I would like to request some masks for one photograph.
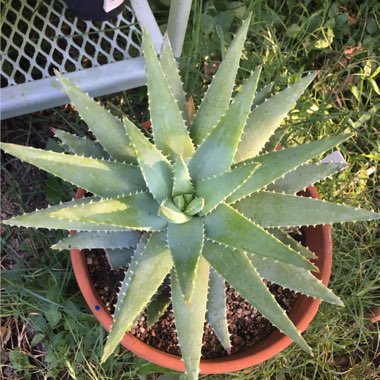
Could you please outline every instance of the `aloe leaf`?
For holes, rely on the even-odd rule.
[[[346,168],[348,165],[344,163],[322,163],[320,164],[305,164],[298,167],[294,170],[287,173],[284,177],[280,178],[265,188],[269,191],[282,192],[290,194],[295,194],[299,191],[304,190],[308,186],[316,183]]]
[[[307,269],[316,270],[316,267],[300,254],[281,242],[272,235],[248,219],[230,206],[221,203],[213,212],[204,217],[206,232],[206,237],[212,240],[234,248],[253,253],[265,257],[280,261]]]
[[[158,208],[157,202],[147,193],[139,193],[123,197],[111,199],[106,199],[93,203],[70,207],[49,213],[52,217],[68,220],[78,220],[78,221],[125,228],[149,231],[160,230],[166,227],[166,221],[157,216]]]
[[[171,294],[169,285],[165,283],[160,287],[155,295],[152,300],[147,307],[146,311],[147,315],[147,327],[149,328],[153,326],[159,319],[167,309],[171,303],[171,297],[170,299]]]
[[[269,233],[286,245],[291,247],[291,248],[299,253],[303,256],[308,259],[315,259],[316,257],[314,253],[291,237],[288,233],[279,229],[278,229],[273,228],[268,230]]]
[[[284,263],[268,259],[261,258],[256,255],[248,253],[248,256],[251,262],[261,277],[291,290],[305,294],[314,298],[317,298],[336,305],[345,306],[339,298],[310,272],[301,268],[295,268]]]
[[[165,76],[153,45],[147,30],[143,31],[143,48],[146,66],[150,116],[152,124],[155,145],[173,160],[180,154],[185,160],[193,154],[194,148],[183,119],[172,92],[168,81]],[[164,103],[165,109],[161,108]]]
[[[184,212],[186,215],[193,216],[199,213],[203,210],[204,204],[204,199],[201,197],[195,197],[188,205],[185,211]]]
[[[253,102],[252,107],[253,108],[261,104],[269,97],[271,93],[273,88],[274,82],[270,82],[270,83],[262,88],[256,95]]]
[[[136,245],[140,238],[141,233],[134,231],[83,231],[70,236],[53,245],[51,248],[61,250],[76,248],[77,249],[114,248],[122,248]]]
[[[175,224],[169,223],[167,229],[168,242],[174,265],[178,281],[184,297],[185,302],[189,303],[192,298],[195,284],[198,264],[203,245],[204,235],[204,223],[202,218],[192,218],[189,222],[182,224]]]
[[[20,159],[63,179],[96,195],[103,197],[113,197],[132,192],[140,191],[145,189],[145,182],[137,166],[110,161],[99,160],[91,158],[77,156],[69,154],[59,153],[14,144],[2,143],[1,147],[5,152],[13,155]]]
[[[125,267],[129,266],[135,251],[135,247],[127,247],[129,248],[124,248],[106,249],[105,251],[107,259],[110,265],[112,270],[118,270]]]
[[[54,129],[54,135],[60,140],[67,151],[75,154],[80,156],[89,157],[100,159],[109,159],[109,155],[104,150],[100,143],[91,140],[86,138],[79,137],[75,135],[58,129]]]
[[[183,213],[171,200],[165,200],[165,201],[161,203],[159,209],[158,214],[163,218],[170,222],[170,223],[179,224],[185,223],[191,220],[192,217]]]
[[[294,84],[273,96],[253,110],[247,122],[247,125],[243,133],[242,140],[239,145],[237,153],[235,157],[235,162],[239,162],[253,157],[259,154],[269,139],[289,112],[294,106],[297,100],[316,76],[317,72],[312,72]]]
[[[183,297],[182,292],[175,271],[172,271],[171,279],[172,289],[172,302],[175,318],[178,338],[185,367],[188,380],[198,380],[199,366],[201,356],[202,338],[204,330],[204,323],[205,319],[208,289],[209,266],[206,260],[201,256],[199,261],[195,283],[194,292],[191,303],[186,303]]]
[[[173,95],[182,114],[183,119],[190,123],[187,110],[187,105],[185,93],[183,89],[183,85],[180,77],[175,58],[174,58],[170,42],[167,32],[164,36],[163,43],[161,50],[160,59],[161,66]]]
[[[141,313],[157,290],[172,267],[172,259],[166,242],[164,233],[153,233],[141,253],[137,252],[133,258],[120,289],[114,315],[114,322],[107,340],[101,360],[101,364],[105,362],[115,349],[123,337],[126,331],[130,330],[133,326],[136,319]]]
[[[248,29],[250,23],[251,15],[244,20],[242,25],[239,29],[215,75],[206,93],[198,110],[191,129],[191,135],[195,144],[199,146],[205,138],[219,121],[225,113],[230,104],[231,96],[235,83],[236,74],[238,70],[241,55]]]
[[[221,175],[209,178],[199,181],[196,185],[196,191],[197,195],[204,198],[205,202],[201,215],[205,215],[214,209],[238,188],[244,184],[253,174],[260,164],[253,163],[248,165],[237,167]]]
[[[231,348],[230,335],[228,329],[226,300],[225,281],[223,277],[214,269],[210,267],[209,289],[207,307],[207,320],[213,329],[223,347],[230,353]]]
[[[262,191],[254,194],[234,204],[234,208],[242,213],[253,221],[263,227],[291,227],[309,225],[327,224],[366,220],[376,220],[380,219],[380,214],[372,211],[324,201],[311,198],[292,195],[267,192]]]
[[[77,109],[80,115],[85,121],[92,132],[103,147],[109,154],[114,159],[121,162],[136,163],[133,150],[129,143],[129,141],[122,124],[118,119],[93,100],[91,97],[84,93],[68,79],[56,71],[54,71],[61,84],[63,89]]]
[[[194,189],[192,185],[188,169],[186,164],[181,156],[178,156],[175,162],[174,171],[173,188],[172,193],[173,197],[177,195],[190,194],[194,194]]]
[[[164,155],[127,119],[124,119],[124,125],[135,152],[136,157],[138,161],[141,172],[150,191],[155,198],[160,202],[162,201],[171,195],[173,184],[173,169],[171,165]]]
[[[230,285],[234,288],[249,302],[266,318],[281,331],[287,335],[307,352],[311,354],[311,349],[307,344],[297,329],[293,324],[284,311],[278,304],[275,299],[266,286],[245,253],[238,250],[233,251],[230,247],[224,247],[206,240],[203,253],[203,255],[213,268],[221,274]]]
[[[99,197],[90,197],[75,201],[71,201],[54,206],[50,206],[45,209],[36,211],[18,216],[2,221],[4,224],[17,226],[37,228],[72,230],[83,231],[98,231],[123,230],[114,226],[107,226],[85,222],[64,220],[51,217],[49,214],[69,207],[86,204],[99,200]]]
[[[251,76],[242,87],[239,93],[235,96],[234,100],[218,123],[205,138],[189,161],[188,165],[191,177],[195,181],[214,175],[222,174],[229,169],[232,164],[246,121],[251,110],[251,106],[256,90],[261,68],[260,66]]]
[[[284,149],[258,156],[243,163],[256,162],[262,164],[250,179],[227,199],[226,203],[232,203],[267,186],[282,176],[316,156],[325,152],[335,147],[352,136],[351,134],[343,134],[316,141],[290,148]],[[241,163],[236,166],[243,165]]]
[[[291,125],[287,125],[282,127],[277,128],[268,141],[265,145],[262,151],[264,152],[268,152],[275,151],[280,144],[280,143],[286,132],[287,132]]]

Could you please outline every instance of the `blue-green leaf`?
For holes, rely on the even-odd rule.
[[[223,347],[229,352],[231,349],[230,335],[228,330],[226,297],[225,280],[214,268],[210,268],[209,289],[207,307],[207,320],[213,329]]]
[[[172,192],[173,182],[173,169],[171,165],[164,155],[127,119],[124,119],[124,125],[135,152],[135,155],[138,161],[141,172],[150,191],[155,198],[160,202],[170,196]]]
[[[221,203],[213,212],[204,217],[206,230],[206,237],[215,241],[231,247],[256,254],[265,257],[270,258],[307,269],[315,270],[317,268],[300,254],[284,244],[259,226],[255,224],[231,207]]]
[[[309,271],[302,268],[295,268],[294,266],[290,266],[281,262],[268,259],[261,258],[256,255],[247,253],[252,264],[258,272],[261,277],[267,280],[297,292],[300,292],[309,296],[323,300],[327,302],[341,306],[344,306],[341,300],[329,289]]]
[[[178,156],[175,162],[174,171],[174,175],[172,195],[174,196],[188,194],[194,194],[194,189],[192,185],[188,169],[186,164],[182,157]]]
[[[112,353],[120,342],[126,331],[131,329],[136,319],[141,313],[157,290],[170,270],[173,264],[165,238],[165,233],[153,233],[141,253],[138,250],[133,258],[120,289],[120,291],[115,309],[114,322],[107,340],[101,360],[103,364]]]
[[[342,163],[323,163],[319,164],[316,163],[312,164],[305,164],[298,167],[294,170],[287,173],[284,177],[280,178],[266,188],[268,191],[272,191],[280,193],[282,192],[290,194],[295,194],[299,191],[304,190],[307,186],[312,185],[333,174],[346,168],[348,164]]]
[[[169,38],[166,32],[164,36],[163,44],[161,49],[160,60],[161,66],[177,104],[182,114],[183,119],[189,122],[185,92],[184,92],[182,83],[174,56],[172,50]]]
[[[55,71],[57,77],[62,85],[63,89],[77,109],[80,115],[85,121],[92,132],[100,143],[112,158],[121,162],[135,163],[136,161],[132,147],[129,144],[129,140],[122,125],[121,121],[114,116],[93,100],[91,97],[84,93],[68,79],[61,75],[59,72]]]
[[[324,201],[311,198],[292,195],[267,192],[262,191],[255,193],[248,197],[241,200],[234,204],[234,208],[256,223],[263,227],[291,227],[309,225],[328,224],[364,220],[376,220],[380,219],[380,214],[372,211]]]
[[[201,355],[202,339],[204,328],[208,290],[209,266],[206,260],[201,256],[199,262],[195,279],[194,292],[191,303],[185,302],[176,274],[173,270],[171,275],[172,293],[172,301],[176,324],[178,338],[181,351],[185,366],[187,378],[190,380],[198,380],[199,366]]]
[[[67,151],[75,154],[80,156],[97,158],[100,159],[109,159],[109,155],[103,148],[99,142],[96,142],[89,139],[80,137],[58,129],[54,129],[54,135],[60,140]]]
[[[36,228],[72,230],[81,231],[108,231],[123,230],[122,228],[108,225],[102,225],[85,222],[70,220],[65,220],[51,217],[50,214],[57,211],[71,207],[91,203],[95,201],[99,201],[99,197],[90,197],[79,200],[66,202],[59,205],[47,207],[48,208],[25,214],[2,221],[3,224],[11,225]]]
[[[53,245],[51,248],[60,250],[76,248],[77,249],[113,248],[122,248],[136,245],[140,238],[140,233],[136,231],[82,231],[68,237]]]
[[[232,164],[248,116],[251,110],[252,102],[256,92],[257,84],[261,70],[260,66],[251,76],[242,87],[239,93],[235,96],[234,100],[218,123],[205,138],[189,161],[188,165],[191,177],[195,181],[211,176],[221,174],[228,170]]]
[[[201,215],[205,215],[213,210],[231,194],[244,184],[261,164],[253,163],[243,166],[237,167],[221,175],[204,179],[196,183],[196,195],[204,198],[205,202]]]
[[[201,143],[223,116],[229,105],[231,98],[232,91],[234,87],[236,74],[238,70],[241,55],[250,22],[251,15],[244,20],[234,39],[216,73],[197,113],[191,129],[191,135],[196,145],[200,145]]]
[[[135,251],[135,247],[130,247],[126,248],[121,248],[109,249],[105,250],[105,253],[112,270],[118,270],[129,266]]]
[[[282,176],[316,156],[323,153],[332,148],[338,145],[352,136],[351,134],[341,134],[305,144],[265,154],[243,162],[236,166],[251,162],[257,162],[261,164],[252,177],[242,186],[229,197],[226,202],[231,203],[263,188]]]
[[[174,97],[169,84],[165,76],[153,45],[153,44],[146,29],[143,33],[143,48],[146,66],[149,101],[150,116],[152,124],[153,134],[156,146],[173,160],[180,154],[185,160],[193,154],[194,149],[179,108]],[[161,106],[165,104],[165,109]]]
[[[183,213],[171,200],[167,199],[167,200],[163,201],[160,205],[158,213],[161,217],[165,219],[171,223],[178,224],[180,224],[188,222],[192,217]]]
[[[138,167],[133,165],[110,161],[101,160],[61,153],[52,152],[30,147],[6,143],[2,143],[1,148],[6,152],[15,156],[20,159],[61,178],[96,195],[103,197],[112,197],[143,190],[145,189],[145,183]]]
[[[183,224],[177,224],[169,223],[167,228],[169,248],[172,256],[177,277],[180,287],[184,296],[185,302],[190,302],[193,294],[195,283],[199,258],[202,250],[204,237],[204,223],[202,218],[196,217]]]
[[[111,199],[106,199],[93,203],[70,207],[48,214],[55,218],[60,218],[66,220],[75,220],[92,223],[99,225],[104,225],[132,229],[149,231],[160,230],[166,227],[167,222],[157,215],[158,211],[158,203],[147,193],[139,193],[123,197]]]
[[[239,145],[237,153],[235,157],[235,162],[239,162],[248,159],[252,158],[259,154],[272,135],[289,112],[294,106],[297,100],[303,93],[308,86],[315,77],[318,72],[312,72],[294,84],[284,90],[273,96],[253,110],[247,122],[247,126],[244,130],[241,143]]]
[[[168,308],[171,302],[171,297],[170,286],[164,280],[164,282],[157,291],[149,304],[146,309],[147,317],[147,326],[148,328],[154,325]]]
[[[281,331],[287,335],[309,353],[311,353],[311,349],[307,344],[291,321],[270,292],[244,252],[237,250],[233,250],[229,247],[224,247],[206,240],[203,254],[207,261],[223,276],[225,280],[245,298],[249,302],[266,318]]]

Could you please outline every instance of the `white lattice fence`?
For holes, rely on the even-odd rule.
[[[139,22],[149,29],[157,45],[162,38],[146,0],[131,1],[132,6],[127,5],[119,16],[109,21],[99,22],[84,21],[77,18],[68,10],[63,0],[10,0],[1,2],[2,7],[1,14],[1,118],[6,118],[63,104],[67,100],[55,83],[53,70],[56,69],[67,75],[94,96],[106,94],[143,85],[145,81],[144,69],[140,46],[141,34]]]

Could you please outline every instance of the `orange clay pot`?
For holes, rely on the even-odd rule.
[[[244,369],[258,364],[273,357],[291,344],[293,340],[276,330],[260,342],[249,348],[239,353],[220,358],[201,360],[200,371],[204,374],[215,374],[228,373]],[[91,310],[108,332],[112,323],[112,318],[97,294],[90,279],[85,256],[80,250],[72,249],[70,253],[73,267],[76,278],[83,295]],[[329,225],[321,225],[314,227],[309,227],[302,229],[308,248],[316,254],[317,258],[314,262],[321,271],[315,275],[327,286],[330,278],[332,263],[332,250],[331,229]],[[140,357],[164,367],[179,371],[184,371],[184,366],[180,357],[163,352],[144,343],[129,333],[126,333],[121,343],[125,347]],[[316,314],[321,301],[300,294],[289,314],[291,320],[301,332],[305,331]],[[310,186],[303,195],[319,198],[319,194],[314,186]],[[81,198],[84,194],[84,190],[77,190],[76,198]]]

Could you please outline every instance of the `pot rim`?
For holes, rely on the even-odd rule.
[[[260,342],[249,348],[240,352],[226,357],[209,359],[202,359],[200,365],[200,374],[218,374],[227,373],[244,369],[258,364],[273,357],[289,346],[293,342],[290,338],[276,330]],[[109,333],[112,322],[112,318],[95,290],[90,278],[85,256],[79,249],[70,249],[70,256],[75,276],[84,298],[94,315]],[[313,262],[319,269],[319,273],[314,273],[316,277],[322,281],[324,285],[328,286],[332,265],[332,248],[331,229],[330,225],[318,225],[314,227],[309,226],[303,228],[306,244],[318,256]],[[121,344],[138,356],[161,366],[183,372],[185,368],[181,357],[166,353],[148,345],[127,332],[122,340]],[[300,332],[305,331],[317,313],[321,301],[304,295],[299,295],[294,305],[288,315]],[[303,194],[314,198],[319,199],[319,194],[314,186],[309,186]],[[85,191],[79,188],[74,198],[78,199],[84,196]]]

